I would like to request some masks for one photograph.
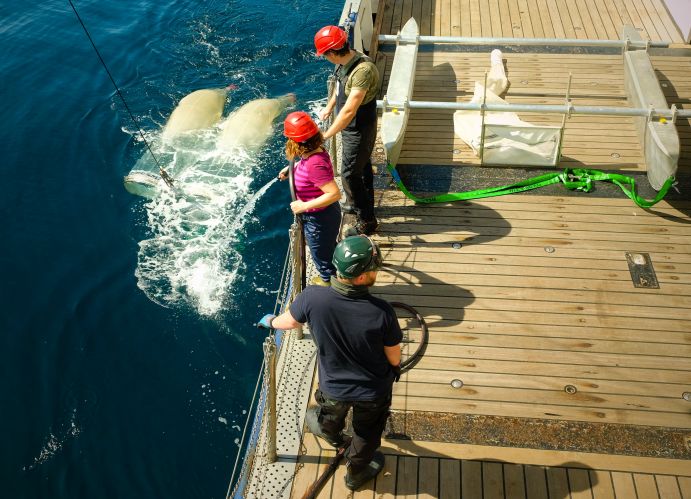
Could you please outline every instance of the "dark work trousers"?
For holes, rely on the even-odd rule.
[[[321,277],[325,281],[329,281],[331,277],[335,275],[336,271],[332,261],[334,250],[336,246],[341,222],[341,212],[339,204],[337,202],[327,206],[324,210],[313,212],[308,212],[300,214],[304,229],[305,238],[311,254],[314,263]]]
[[[318,419],[321,431],[330,436],[337,436],[344,429],[346,416],[350,408],[353,407],[353,436],[349,447],[346,452],[346,457],[349,461],[351,474],[359,473],[366,468],[371,461],[375,452],[381,446],[381,437],[388,419],[391,402],[391,396],[374,401],[339,401],[330,399],[318,389],[315,392],[315,399],[320,405]]]
[[[372,99],[369,103],[361,105],[351,123],[341,131],[342,143],[342,159],[340,167],[343,188],[345,192],[347,200],[354,209],[356,216],[364,222],[371,222],[375,220],[373,178],[371,158],[376,139],[377,127],[376,100]]]

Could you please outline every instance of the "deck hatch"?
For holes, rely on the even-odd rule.
[[[625,254],[634,287],[639,288],[650,288],[659,289],[659,285],[652,263],[649,253],[642,253],[626,252]]]

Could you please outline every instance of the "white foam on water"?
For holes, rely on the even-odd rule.
[[[139,243],[138,265],[135,272],[138,287],[153,301],[167,307],[185,303],[192,305],[201,315],[213,316],[227,305],[228,294],[234,282],[244,269],[242,254],[236,247],[246,235],[246,226],[258,200],[276,180],[274,179],[255,193],[251,193],[252,173],[260,166],[256,158],[241,150],[235,150],[231,153],[219,151],[215,146],[218,129],[185,135],[176,139],[175,147],[157,142],[157,158],[162,167],[174,178],[175,189],[171,190],[159,184],[158,193],[146,206],[147,221],[150,237]],[[144,155],[132,170],[157,170],[148,153]]]
[[[69,439],[75,438],[81,433],[81,429],[77,426],[76,419],[76,409],[72,409],[70,416],[68,421],[60,424],[58,429],[51,431],[47,437],[45,442],[38,454],[30,465],[22,467],[26,471],[33,470],[42,464],[48,461],[58,453]]]

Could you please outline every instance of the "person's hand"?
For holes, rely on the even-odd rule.
[[[271,325],[271,321],[277,316],[274,314],[265,314],[259,321],[256,325],[259,328],[269,329],[273,329]]]
[[[322,122],[326,122],[330,117],[332,113],[332,110],[331,110],[326,107],[322,108],[319,112],[319,118]]]
[[[398,382],[400,380],[401,374],[401,368],[400,364],[397,366],[391,366],[392,370],[394,374],[394,382]]]
[[[307,208],[305,207],[306,203],[302,201],[298,200],[291,202],[290,207],[293,213],[297,215],[298,214],[304,212]]]
[[[287,180],[290,166],[287,166],[281,170],[278,175],[278,179],[281,181]]]

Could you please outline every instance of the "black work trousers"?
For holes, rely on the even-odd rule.
[[[353,436],[349,447],[346,452],[346,457],[349,461],[351,474],[359,473],[366,468],[371,461],[375,452],[381,446],[381,437],[388,419],[391,402],[391,395],[375,401],[338,401],[329,398],[317,388],[315,392],[315,399],[319,405],[318,421],[322,432],[331,437],[337,437],[344,428],[346,416],[350,408],[353,407]]]
[[[376,107],[373,119],[368,116],[356,116],[357,123],[350,125],[341,131],[342,143],[342,159],[340,167],[343,189],[346,195],[346,200],[354,209],[357,218],[365,222],[371,222],[375,221],[374,206],[373,176],[371,158],[376,139],[377,128]]]

